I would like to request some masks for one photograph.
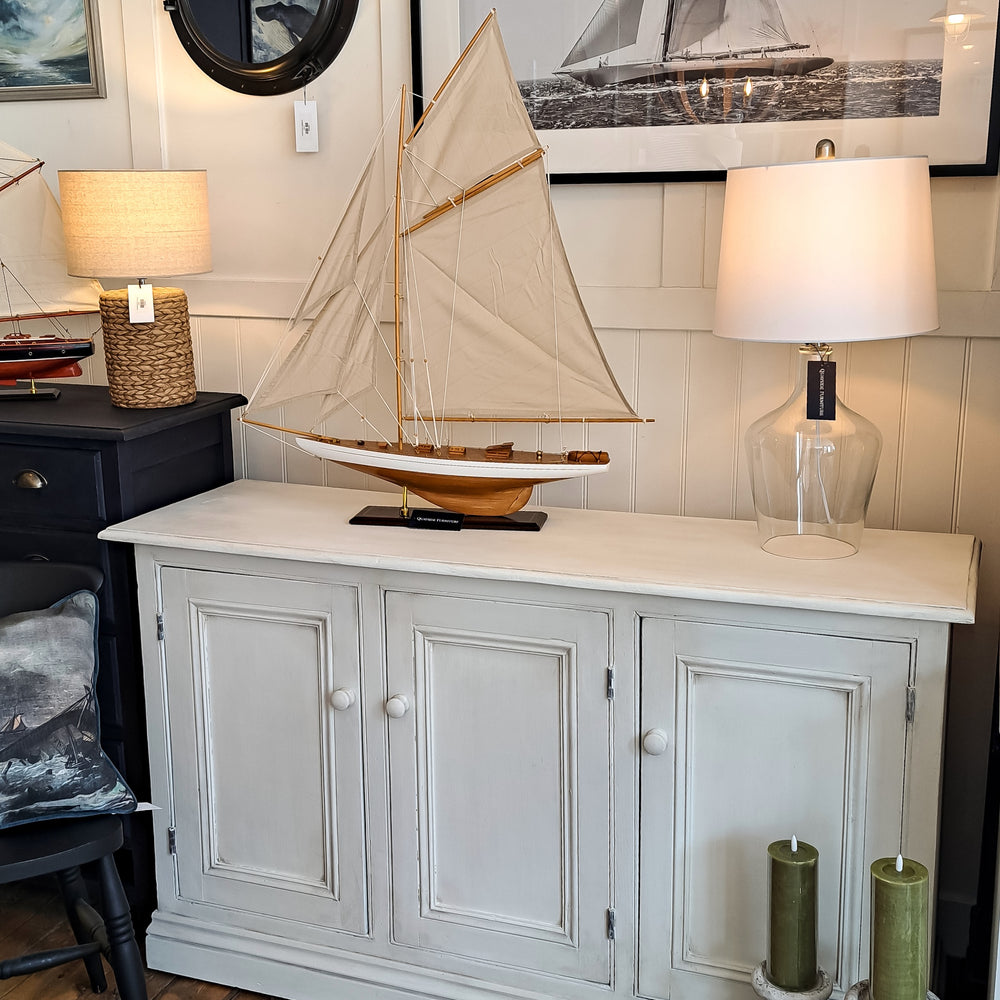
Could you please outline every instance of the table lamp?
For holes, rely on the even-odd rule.
[[[792,395],[782,406],[752,423],[745,436],[760,543],[767,552],[801,558],[831,558],[858,551],[881,448],[879,429],[837,398],[830,343],[903,337],[937,330],[938,320],[928,164],[926,157],[835,158],[832,141],[822,140],[812,161],[730,169],[727,175],[714,327],[715,334],[725,338],[801,344],[799,372]]]
[[[194,402],[196,391],[187,297],[180,288],[148,286],[145,277],[202,273],[211,269],[211,260],[206,172],[202,170],[89,170],[58,172],[69,275],[138,277],[138,284],[102,292],[100,303],[109,392],[113,405],[128,408],[159,408]]]

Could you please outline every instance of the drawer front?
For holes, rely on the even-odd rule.
[[[99,596],[100,602],[102,625],[109,625],[113,619],[116,597],[107,544],[98,539],[96,533],[63,531],[44,529],[0,530],[0,560],[42,559],[55,562],[80,563],[99,567],[104,573],[104,582]]]
[[[0,507],[8,518],[19,513],[35,523],[56,518],[102,520],[106,517],[101,475],[101,452],[95,449],[52,447],[41,445],[22,446],[9,444],[0,446]]]

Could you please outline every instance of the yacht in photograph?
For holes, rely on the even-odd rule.
[[[697,78],[803,75],[832,64],[833,60],[816,54],[813,44],[794,39],[787,29],[777,0],[603,0],[594,17],[555,73],[595,87]]]

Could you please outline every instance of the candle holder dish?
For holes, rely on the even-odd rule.
[[[766,962],[761,962],[753,971],[751,977],[751,984],[754,991],[761,1000],[828,1000],[833,990],[832,978],[820,967],[819,971],[819,981],[814,987],[803,990],[788,990],[774,984],[768,980],[765,970]]]
[[[871,1000],[869,980],[862,980],[850,988],[845,995],[844,1000]],[[932,991],[927,991],[927,1000],[940,1000]]]

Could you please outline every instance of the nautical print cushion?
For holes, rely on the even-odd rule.
[[[96,700],[98,603],[95,593],[80,591],[46,609],[14,614],[0,620],[0,829],[38,820],[93,814],[132,812],[137,800],[100,746],[98,705]]]

